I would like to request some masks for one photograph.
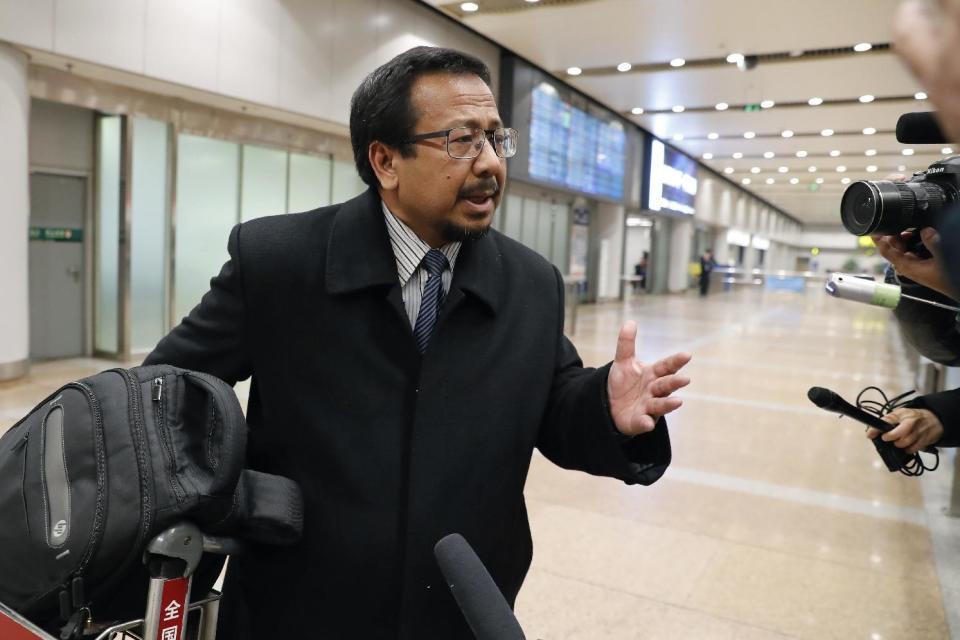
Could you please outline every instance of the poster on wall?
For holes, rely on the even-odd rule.
[[[651,145],[648,180],[649,189],[646,208],[655,211],[670,211],[690,215],[694,214],[695,197],[697,192],[697,166],[693,159],[665,145],[660,141],[653,138]]]

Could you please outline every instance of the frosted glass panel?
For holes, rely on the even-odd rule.
[[[166,123],[135,117],[132,121],[133,143],[131,192],[131,351],[136,352],[150,351],[164,334],[167,296],[165,274],[167,259],[167,227],[166,220],[167,198],[168,127]]]
[[[552,251],[553,213],[551,203],[546,201],[540,201],[536,239],[534,249],[548,260],[552,260]]]
[[[568,253],[567,249],[569,242],[569,206],[565,204],[556,204],[554,208],[552,253],[551,262],[559,268],[561,273],[565,273],[569,265]]]
[[[179,319],[188,314],[209,288],[209,280],[217,274],[229,257],[226,249],[229,232],[239,219],[239,166],[239,145],[229,142],[182,134],[178,138],[175,264],[175,316]]]
[[[367,187],[362,181],[357,173],[355,163],[336,160],[333,163],[333,189],[332,198],[334,203],[339,203],[350,199],[365,191]]]
[[[308,211],[316,208],[332,204],[331,193],[332,169],[332,160],[328,157],[320,157],[290,153],[290,167],[288,205],[288,212]]]
[[[538,200],[531,198],[523,198],[523,211],[521,228],[520,241],[529,248],[535,248],[537,237],[538,207]]]
[[[287,211],[286,195],[287,189],[287,152],[280,150],[250,145],[243,145],[243,154],[241,213],[241,219],[245,221],[262,216],[281,214]]]
[[[118,319],[119,291],[120,172],[121,168],[121,116],[101,117],[99,124],[97,146],[97,194],[95,262],[96,268],[95,336],[94,341],[96,350],[112,353],[119,352]]]

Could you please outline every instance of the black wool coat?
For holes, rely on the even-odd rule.
[[[651,432],[625,442],[612,426],[605,389],[608,368],[586,368],[563,332],[563,286],[560,272],[533,251],[495,231],[481,240],[464,243],[427,352],[419,354],[403,304],[398,276],[378,194],[373,189],[347,202],[305,213],[261,218],[234,227],[228,242],[230,258],[196,308],[156,348],[146,360],[208,372],[232,383],[253,376],[248,408],[250,468],[291,477],[301,485],[305,500],[305,536],[294,548],[259,548],[231,559],[221,611],[220,638],[314,637],[319,638],[472,638],[432,556],[433,545],[443,536],[458,531],[473,546],[512,606],[532,559],[532,547],[523,491],[534,446],[558,466],[646,485],[661,477],[672,456],[665,420]]]

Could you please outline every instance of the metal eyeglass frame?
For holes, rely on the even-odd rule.
[[[502,127],[495,129],[482,129],[478,127],[454,127],[449,129],[420,134],[416,135],[410,139],[403,142],[402,144],[410,144],[423,140],[443,137],[447,139],[445,146],[448,156],[454,159],[474,159],[480,156],[487,139],[495,135],[497,131],[512,132],[511,136],[515,141],[513,153],[508,156],[502,155],[495,142],[491,142],[495,153],[498,157],[505,158],[513,157],[516,153],[516,142],[518,142],[519,134],[517,130],[509,127]],[[450,132],[462,129],[473,132],[480,130],[485,133],[480,146],[476,151],[476,154],[471,156],[456,156],[451,153],[450,148]]]

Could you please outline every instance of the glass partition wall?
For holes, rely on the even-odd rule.
[[[309,210],[351,198],[366,189],[351,162],[277,148],[178,132],[171,123],[131,116],[103,115],[98,117],[95,222],[94,350],[97,355],[130,360],[145,354],[197,304],[228,257],[227,242],[232,226],[261,216]]]

